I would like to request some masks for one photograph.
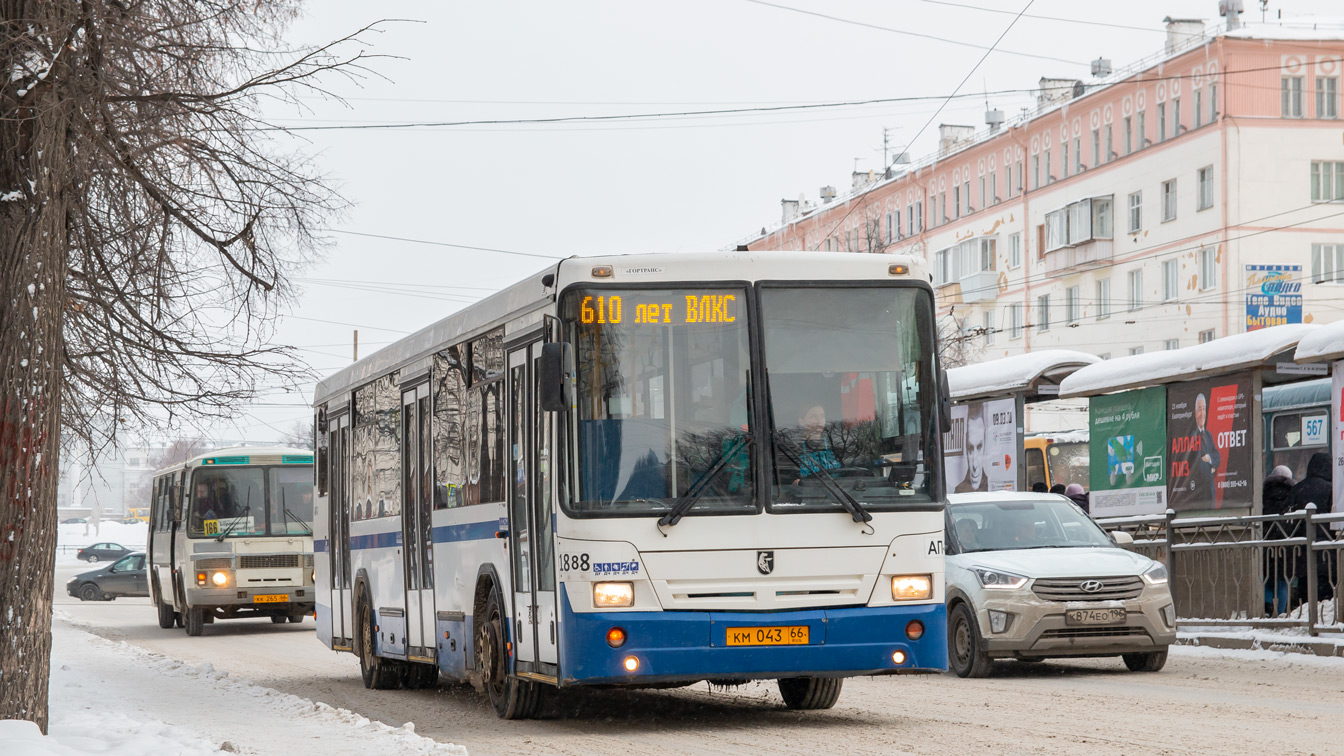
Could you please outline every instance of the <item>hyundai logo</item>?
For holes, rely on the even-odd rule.
[[[756,566],[759,572],[764,575],[768,575],[772,573],[774,566],[774,551],[757,551],[757,557]]]
[[[1101,591],[1104,587],[1103,582],[1098,580],[1088,580],[1080,583],[1079,587],[1082,592],[1089,593],[1095,593]]]

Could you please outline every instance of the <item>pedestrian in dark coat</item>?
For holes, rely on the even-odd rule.
[[[1090,502],[1089,497],[1080,484],[1074,483],[1070,483],[1065,490],[1064,495],[1074,502],[1084,513],[1090,513]]]
[[[1303,509],[1309,504],[1315,504],[1317,514],[1332,512],[1332,472],[1330,455],[1324,452],[1316,452],[1309,460],[1306,477],[1292,488],[1290,505],[1293,510]],[[1328,554],[1324,551],[1316,553],[1317,595],[1321,601],[1334,597],[1329,579],[1330,564],[1327,559]],[[1317,540],[1330,540],[1331,534],[1328,525],[1318,524],[1315,536]]]
[[[1266,616],[1272,617],[1280,615],[1291,610],[1296,602],[1290,604],[1290,598],[1293,587],[1299,584],[1305,568],[1305,558],[1299,549],[1271,546],[1265,546],[1262,555],[1262,572],[1265,588],[1264,597]],[[1264,515],[1282,515],[1291,511],[1290,499],[1294,484],[1291,468],[1281,465],[1274,468],[1264,481],[1262,488],[1263,511]],[[1300,521],[1266,522],[1265,536],[1267,540],[1301,537]]]
[[[1291,470],[1287,466],[1281,465],[1274,468],[1264,481],[1263,486],[1263,514],[1268,515],[1280,515],[1292,511],[1291,503],[1291,496],[1294,485]]]

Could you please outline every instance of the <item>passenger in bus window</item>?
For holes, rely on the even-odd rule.
[[[198,520],[216,519],[217,515],[215,510],[216,502],[212,491],[208,483],[201,481],[196,484],[192,512]]]

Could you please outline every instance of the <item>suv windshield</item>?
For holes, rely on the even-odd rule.
[[[561,307],[575,349],[578,465],[578,494],[572,508],[577,512],[595,514],[663,514],[688,495],[696,498],[693,513],[754,511],[752,421],[748,388],[750,363],[747,294],[744,288],[686,288],[632,289],[603,288],[568,291]]]
[[[772,510],[783,512],[839,509],[846,494],[866,510],[928,504],[936,496],[934,476],[926,473],[926,455],[937,456],[933,435],[933,384],[930,361],[922,358],[933,338],[925,292],[909,287],[799,287],[763,286],[761,293],[765,362],[772,427],[773,471],[771,482]]]
[[[202,538],[219,536],[240,537],[310,535],[313,515],[312,488],[312,466],[291,465],[280,467],[200,467],[193,472],[192,495],[187,515],[189,537]]]
[[[1075,506],[1062,499],[949,504],[946,516],[949,535],[959,553],[1036,548],[1113,547],[1113,542],[1092,520]]]

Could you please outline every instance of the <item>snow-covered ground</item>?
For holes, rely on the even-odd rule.
[[[361,715],[229,677],[208,664],[191,666],[122,642],[113,642],[71,626],[58,614],[54,621],[49,735],[44,738],[31,722],[0,721],[0,755],[9,756],[202,756],[224,752],[270,756],[317,753],[327,756],[363,756],[369,753],[393,753],[423,756],[462,756],[467,749],[416,735],[413,725],[394,727],[367,719]]]
[[[146,523],[125,524],[113,521],[103,521],[96,528],[91,524],[70,523],[58,525],[58,547],[56,557],[56,564],[74,564],[78,562],[75,555],[78,548],[98,543],[109,542],[116,543],[134,551],[144,549],[148,539],[148,527]]]

